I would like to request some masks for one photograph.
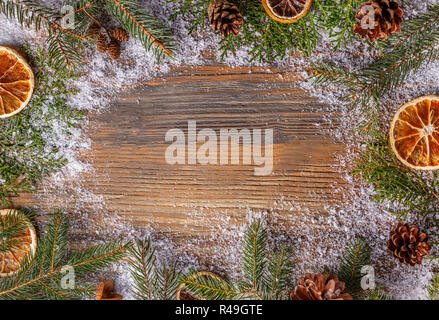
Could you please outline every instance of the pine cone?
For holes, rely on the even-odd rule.
[[[359,22],[355,25],[354,32],[359,34],[362,39],[368,37],[371,42],[374,42],[377,38],[381,40],[385,40],[392,34],[396,32],[401,32],[400,24],[403,22],[403,11],[400,7],[398,0],[370,0],[361,5],[356,14],[356,18]],[[373,18],[373,20],[369,19]]]
[[[413,266],[416,264],[421,264],[424,256],[428,255],[432,247],[427,242],[427,235],[424,233],[420,233],[418,226],[410,226],[407,224],[398,223],[396,229],[392,230],[390,234],[390,238],[388,241],[388,248],[400,262]]]
[[[93,22],[89,27],[87,31],[87,36],[94,39],[97,39],[99,36],[100,31],[101,27],[95,22]]]
[[[244,24],[242,16],[237,6],[231,3],[226,0],[213,0],[210,4],[208,8],[208,12],[209,20],[212,25],[213,31],[220,31],[223,37],[227,36],[232,32],[235,36],[239,34],[240,26]]]
[[[98,38],[97,45],[98,50],[103,53],[105,53],[107,51],[108,47],[108,40],[106,35],[102,33],[101,33]]]
[[[108,47],[108,52],[111,58],[115,60],[119,58],[120,56],[120,51],[121,53],[120,47],[120,45],[117,41],[113,40],[112,39]]]
[[[121,28],[116,28],[113,30],[113,34],[114,38],[118,40],[118,41],[125,42],[129,41],[129,36],[125,29]]]
[[[317,273],[315,274],[306,274],[303,278],[299,279],[298,284],[294,290],[289,293],[292,300],[353,300],[352,296],[346,292],[345,283],[339,280],[336,274],[335,275]]]

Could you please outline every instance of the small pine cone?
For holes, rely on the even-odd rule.
[[[87,31],[87,36],[93,39],[97,39],[99,36],[101,27],[95,22],[93,22],[89,27]]]
[[[115,40],[111,40],[111,41],[108,47],[108,52],[111,58],[115,60],[119,58],[120,56],[121,50],[119,42],[118,42]]]
[[[98,38],[97,45],[98,50],[103,53],[105,53],[107,51],[108,47],[108,40],[106,35],[102,33],[101,33]]]
[[[348,293],[346,291],[345,283],[339,280],[337,275],[315,273],[317,274],[306,274],[303,278],[299,279],[298,284],[290,293],[290,298],[293,300],[353,300],[352,296]]]
[[[125,42],[129,41],[129,36],[125,29],[121,28],[116,28],[113,30],[113,34],[114,38],[118,40],[118,41]]]
[[[428,255],[432,247],[427,242],[428,239],[426,233],[421,233],[419,228],[416,226],[410,226],[407,224],[398,223],[396,229],[392,230],[390,234],[390,238],[388,241],[388,249],[392,252],[394,257],[396,258],[402,263],[408,264],[412,266],[422,263],[423,257]]]
[[[220,31],[223,37],[227,37],[232,32],[235,36],[239,34],[240,28],[244,23],[242,15],[239,10],[237,6],[231,3],[226,0],[214,0],[209,4],[208,10],[209,22],[211,23],[213,31]]]
[[[360,6],[355,17],[358,21],[353,32],[359,34],[362,39],[368,37],[371,42],[374,42],[377,38],[384,41],[392,34],[396,32],[401,32],[400,24],[403,22],[403,11],[400,7],[398,0],[370,0]]]

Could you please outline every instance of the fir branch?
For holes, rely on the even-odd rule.
[[[266,295],[265,299],[270,300],[277,300],[281,298],[284,293],[290,289],[291,281],[291,275],[293,271],[295,266],[292,260],[292,253],[291,249],[287,248],[283,248],[279,251],[274,252],[272,256],[269,260],[267,266],[267,271],[265,277],[265,283],[267,295]]]
[[[361,270],[362,267],[369,264],[370,256],[370,248],[362,238],[355,239],[347,245],[342,260],[338,274],[340,280],[344,282],[348,291],[352,294],[355,294],[361,291],[361,281],[362,277]]]
[[[313,6],[306,16],[295,23],[289,24],[280,23],[270,18],[262,6],[261,1],[245,0],[229,0],[237,5],[244,18],[244,23],[238,36],[230,35],[219,41],[221,58],[226,58],[229,54],[233,54],[243,46],[251,47],[251,60],[259,61],[281,59],[294,52],[299,51],[309,56],[317,48],[321,38],[322,30],[329,31],[331,41],[334,45],[334,51],[352,41],[353,37],[353,28],[355,21],[355,12],[362,0],[313,0]],[[174,13],[173,18],[180,16],[190,22],[189,33],[204,31],[207,24],[207,10],[211,0],[167,0],[181,3],[181,7]]]
[[[381,289],[377,288],[376,289],[363,291],[369,300],[378,300],[380,301],[389,300],[389,299],[388,295]]]
[[[34,54],[34,62],[40,70],[36,75],[35,82],[35,90],[31,101],[23,111],[13,117],[1,120],[0,125],[2,130],[0,136],[0,175],[1,179],[0,190],[0,202],[6,205],[10,196],[17,196],[19,192],[26,191],[31,192],[38,183],[46,176],[60,169],[66,164],[67,160],[60,154],[55,142],[57,140],[47,141],[47,136],[59,137],[60,132],[69,135],[81,122],[85,113],[67,105],[67,98],[77,92],[69,88],[69,84],[76,77],[72,72],[58,66],[52,53],[39,49],[34,53],[27,49],[27,54]]]
[[[266,246],[267,236],[265,228],[262,225],[262,221],[258,220],[251,225],[247,230],[244,236],[243,261],[243,269],[245,276],[245,286],[248,290],[256,292],[262,287],[258,286],[263,278],[266,264]]]
[[[438,300],[439,298],[439,273],[435,273],[429,283],[427,287],[427,296],[429,300]]]
[[[105,0],[106,6],[109,13],[120,22],[123,27],[134,37],[138,39],[144,46],[147,51],[151,50],[159,61],[166,55],[171,56],[175,47],[175,43],[170,30],[163,24],[149,14],[147,10],[139,6],[135,1],[129,0]]]
[[[67,242],[67,220],[65,215],[59,211],[53,214],[45,235],[40,238],[34,258],[29,254],[25,259],[18,274],[12,277],[0,279],[0,299],[26,299],[30,300],[39,299],[77,299],[92,294],[91,287],[75,279],[76,286],[72,288],[67,288],[63,286],[64,268],[66,266],[73,269],[76,277],[89,273],[108,266],[112,263],[118,261],[124,256],[129,244],[123,244],[117,241],[87,249],[79,252],[74,252],[69,258],[65,251],[65,247]]]
[[[194,296],[202,299],[217,300],[244,299],[253,299],[257,300],[272,299],[281,299],[286,297],[285,293],[289,288],[292,273],[294,266],[292,262],[292,254],[290,248],[284,248],[269,255],[266,250],[267,232],[260,219],[248,226],[244,235],[243,254],[243,267],[244,279],[239,281],[233,281],[216,277],[208,273],[198,273],[193,271],[188,275],[182,276],[182,282],[189,293]]]
[[[181,282],[185,285],[185,289],[192,295],[201,299],[212,300],[227,300],[248,299],[255,296],[253,292],[249,291],[240,291],[234,284],[227,280],[214,277],[209,274],[201,274],[193,270],[192,269],[189,276],[183,276]]]
[[[376,141],[367,143],[367,149],[361,152],[362,159],[357,161],[358,169],[353,173],[357,175],[361,174],[361,178],[365,181],[375,186],[376,193],[372,198],[378,202],[389,201],[389,202],[403,207],[399,210],[392,213],[399,215],[404,220],[409,212],[420,215],[425,215],[433,212],[439,201],[436,189],[436,185],[424,178],[423,174],[419,172],[402,165],[394,155],[389,144],[383,136]]]
[[[155,251],[152,247],[151,242],[148,238],[146,241],[136,240],[134,245],[129,250],[129,258],[130,272],[134,282],[134,287],[133,292],[137,299],[146,300],[151,300],[155,299],[162,300],[174,299],[179,282],[179,274],[174,267],[168,267],[165,265],[158,265],[155,255]]]
[[[402,32],[389,38],[388,42],[382,44],[383,54],[380,58],[354,73],[345,71],[340,68],[334,73],[335,66],[328,63],[324,63],[313,67],[315,84],[332,84],[337,86],[341,85],[349,90],[342,99],[351,102],[352,107],[360,106],[360,111],[364,112],[368,119],[362,126],[368,129],[372,128],[376,130],[379,126],[378,120],[381,109],[380,98],[399,86],[412,74],[419,70],[421,66],[431,63],[439,58],[439,5],[433,5],[428,12],[402,24]]]

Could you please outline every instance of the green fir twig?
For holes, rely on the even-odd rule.
[[[34,257],[30,254],[26,257],[17,275],[0,279],[0,299],[13,300],[30,300],[49,299],[60,300],[77,299],[87,296],[91,296],[94,292],[95,288],[84,281],[81,276],[109,266],[110,264],[123,258],[129,245],[118,241],[114,241],[69,254],[66,249],[68,241],[68,224],[66,216],[58,210],[53,215],[47,226],[46,234],[39,238],[37,249]]]

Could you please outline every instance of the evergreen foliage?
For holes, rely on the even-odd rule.
[[[87,34],[88,27],[99,18],[102,14],[107,13],[120,22],[133,38],[139,39],[147,51],[151,50],[159,61],[165,56],[170,56],[175,46],[170,30],[162,23],[152,16],[134,0],[65,0],[62,6],[55,8],[50,8],[34,0],[5,0],[0,3],[0,12],[10,18],[15,18],[22,26],[31,27],[38,31],[44,29],[48,33],[47,42],[48,50],[57,68],[68,67],[72,69],[82,64],[82,56],[84,45],[93,41]],[[66,6],[70,6],[74,12],[61,13],[61,9]],[[63,21],[70,21],[74,21],[73,27],[63,27]],[[70,19],[73,14],[75,19]]]
[[[344,87],[348,90],[343,100],[350,101],[352,109],[359,108],[366,116],[366,120],[361,126],[371,132],[379,130],[380,124],[380,113],[383,109],[379,101],[384,95],[398,87],[406,80],[408,76],[416,72],[421,66],[435,61],[439,56],[439,5],[433,5],[426,14],[422,14],[417,17],[402,24],[402,32],[394,34],[388,40],[382,44],[382,56],[378,59],[360,70],[353,72],[329,62],[324,62],[317,64],[313,67],[315,85],[327,85],[331,84]]]
[[[371,300],[375,300],[382,301],[389,300],[389,299],[388,295],[381,289],[377,288],[373,290],[369,290],[365,291],[365,293],[368,299]]]
[[[437,212],[436,208],[439,201],[439,198],[436,191],[439,186],[439,177],[436,173],[431,172],[429,177],[424,173],[412,169],[403,165],[394,155],[388,141],[382,136],[376,138],[373,142],[368,142],[365,150],[361,152],[361,160],[357,161],[358,167],[354,174],[361,174],[362,179],[367,182],[374,185],[376,193],[373,199],[379,202],[387,201],[399,207],[400,209],[391,213],[398,215],[403,220],[411,213],[423,216]]]
[[[59,132],[69,135],[73,130],[79,126],[84,116],[84,112],[78,110],[68,104],[67,100],[69,96],[73,95],[77,92],[69,87],[70,83],[76,77],[73,73],[65,68],[57,68],[52,55],[39,48],[34,54],[34,63],[39,70],[35,79],[35,89],[34,94],[30,102],[23,111],[12,117],[0,121],[1,130],[0,137],[0,175],[1,179],[0,192],[0,202],[4,205],[8,204],[8,196],[17,196],[20,191],[33,191],[35,185],[48,175],[62,168],[67,162],[63,155],[59,154],[56,143]],[[27,48],[27,54],[32,55],[31,51]]]
[[[271,253],[267,252],[267,232],[261,221],[259,220],[252,223],[245,231],[242,257],[243,261],[243,279],[238,281],[234,281],[227,279],[220,279],[210,276],[201,275],[192,270],[189,274],[181,277],[182,283],[184,283],[188,292],[197,297],[212,300],[249,299],[263,300],[272,299],[285,299],[289,290],[291,289],[291,276],[294,266],[292,259],[292,254],[290,248],[282,248]]]
[[[277,58],[283,59],[287,55],[297,51],[310,55],[313,50],[317,49],[322,32],[328,32],[335,50],[344,46],[352,40],[354,35],[352,31],[355,21],[356,11],[362,0],[314,0],[309,13],[303,19],[291,24],[284,24],[273,20],[266,13],[260,1],[248,0],[229,0],[237,5],[244,18],[244,23],[238,36],[230,35],[220,41],[221,58],[225,58],[231,53],[233,54],[244,45],[252,48],[251,52],[252,60],[261,61],[265,60],[272,61]],[[180,15],[186,19],[190,19],[190,33],[204,30],[208,23],[207,10],[211,0],[184,0],[182,5],[173,17]],[[176,2],[181,0],[167,0]]]
[[[350,242],[347,246],[344,253],[338,274],[340,280],[344,282],[348,291],[351,295],[355,295],[362,291],[361,284],[361,280],[364,275],[361,272],[362,267],[368,265],[370,262],[370,253],[371,249],[364,240],[360,238],[356,238],[356,239]]]
[[[437,273],[435,273],[429,283],[427,287],[427,296],[429,300],[438,300],[439,298],[439,274]]]
[[[109,13],[120,22],[123,27],[129,32],[131,36],[138,39],[148,51],[152,51],[155,55],[158,61],[162,60],[166,56],[172,56],[172,52],[175,48],[175,42],[169,29],[165,25],[149,14],[147,10],[141,7],[133,0],[105,0],[106,6]]]
[[[136,240],[134,245],[129,250],[129,256],[130,272],[134,282],[133,292],[137,299],[144,300],[170,300],[175,298],[177,288],[179,284],[179,273],[176,271],[175,266],[169,267],[163,264],[159,264],[155,256],[155,251],[152,247],[150,239],[144,241]]]
[[[94,294],[95,288],[81,279],[82,275],[100,270],[121,259],[125,254],[130,245],[115,241],[71,253],[67,251],[68,235],[68,223],[66,215],[59,211],[55,211],[47,225],[45,234],[39,238],[34,258],[30,254],[26,257],[18,274],[12,277],[0,278],[0,299],[15,300],[29,300],[52,299],[56,300],[77,299]],[[73,282],[66,281],[64,277],[70,272],[74,275]],[[4,234],[0,231],[0,238]]]

